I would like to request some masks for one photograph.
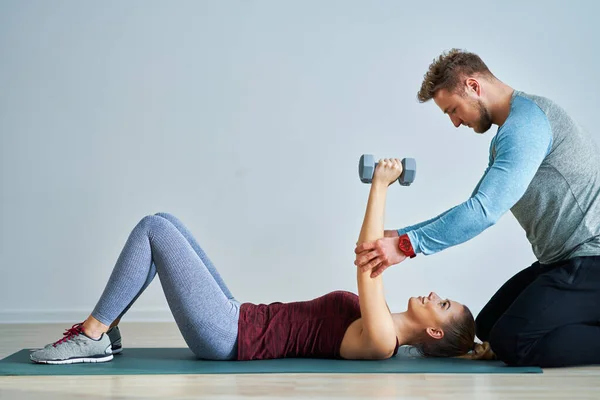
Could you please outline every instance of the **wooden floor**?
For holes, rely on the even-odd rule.
[[[342,374],[220,375],[68,376],[20,377],[0,377],[0,399],[135,399],[186,399],[190,398],[239,399],[243,398],[264,399],[282,398],[339,399],[448,399],[456,400],[471,399],[485,400],[492,399],[600,399],[600,367],[580,367],[560,369],[546,369],[543,374],[507,375],[503,374]],[[24,348],[40,347],[61,337],[67,325],[61,324],[29,325],[25,324],[13,325],[0,325],[0,359]],[[174,324],[123,323],[121,325],[124,347],[186,347],[184,342]]]

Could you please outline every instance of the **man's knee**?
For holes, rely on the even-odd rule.
[[[490,322],[486,315],[481,313],[475,318],[476,330],[476,336],[482,341],[489,341],[490,334],[492,327]]]
[[[540,348],[536,345],[542,337],[536,332],[527,332],[528,321],[516,317],[502,316],[491,330],[489,338],[490,347],[497,357],[508,365],[519,366],[538,366],[539,362]]]
[[[519,339],[526,325],[519,320],[503,315],[493,327],[489,333],[489,337],[488,341],[493,352],[496,354],[497,358],[509,365],[527,365],[527,358],[524,354],[519,342]]]

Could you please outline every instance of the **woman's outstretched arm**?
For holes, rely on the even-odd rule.
[[[376,358],[386,358],[392,355],[396,345],[396,332],[392,317],[385,299],[382,275],[371,279],[371,271],[362,272],[360,268],[357,268],[357,277],[358,289],[363,328],[361,335],[365,344]],[[358,240],[358,244],[368,241],[374,241],[384,236],[384,216],[387,191],[389,184],[397,179],[403,170],[399,160],[386,160],[379,162],[374,175],[371,186],[363,223]]]

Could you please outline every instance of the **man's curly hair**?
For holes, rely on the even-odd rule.
[[[437,91],[441,89],[445,89],[451,92],[458,86],[463,77],[479,74],[488,77],[494,78],[494,76],[479,56],[473,53],[454,48],[443,53],[429,65],[429,69],[424,76],[423,82],[417,96],[420,103],[426,102],[432,99]]]

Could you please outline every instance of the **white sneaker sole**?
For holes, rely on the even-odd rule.
[[[78,358],[63,360],[31,360],[36,363],[57,365],[58,364],[64,364],[87,363],[92,363],[107,362],[113,359],[113,355],[112,354],[105,357],[97,358]]]

